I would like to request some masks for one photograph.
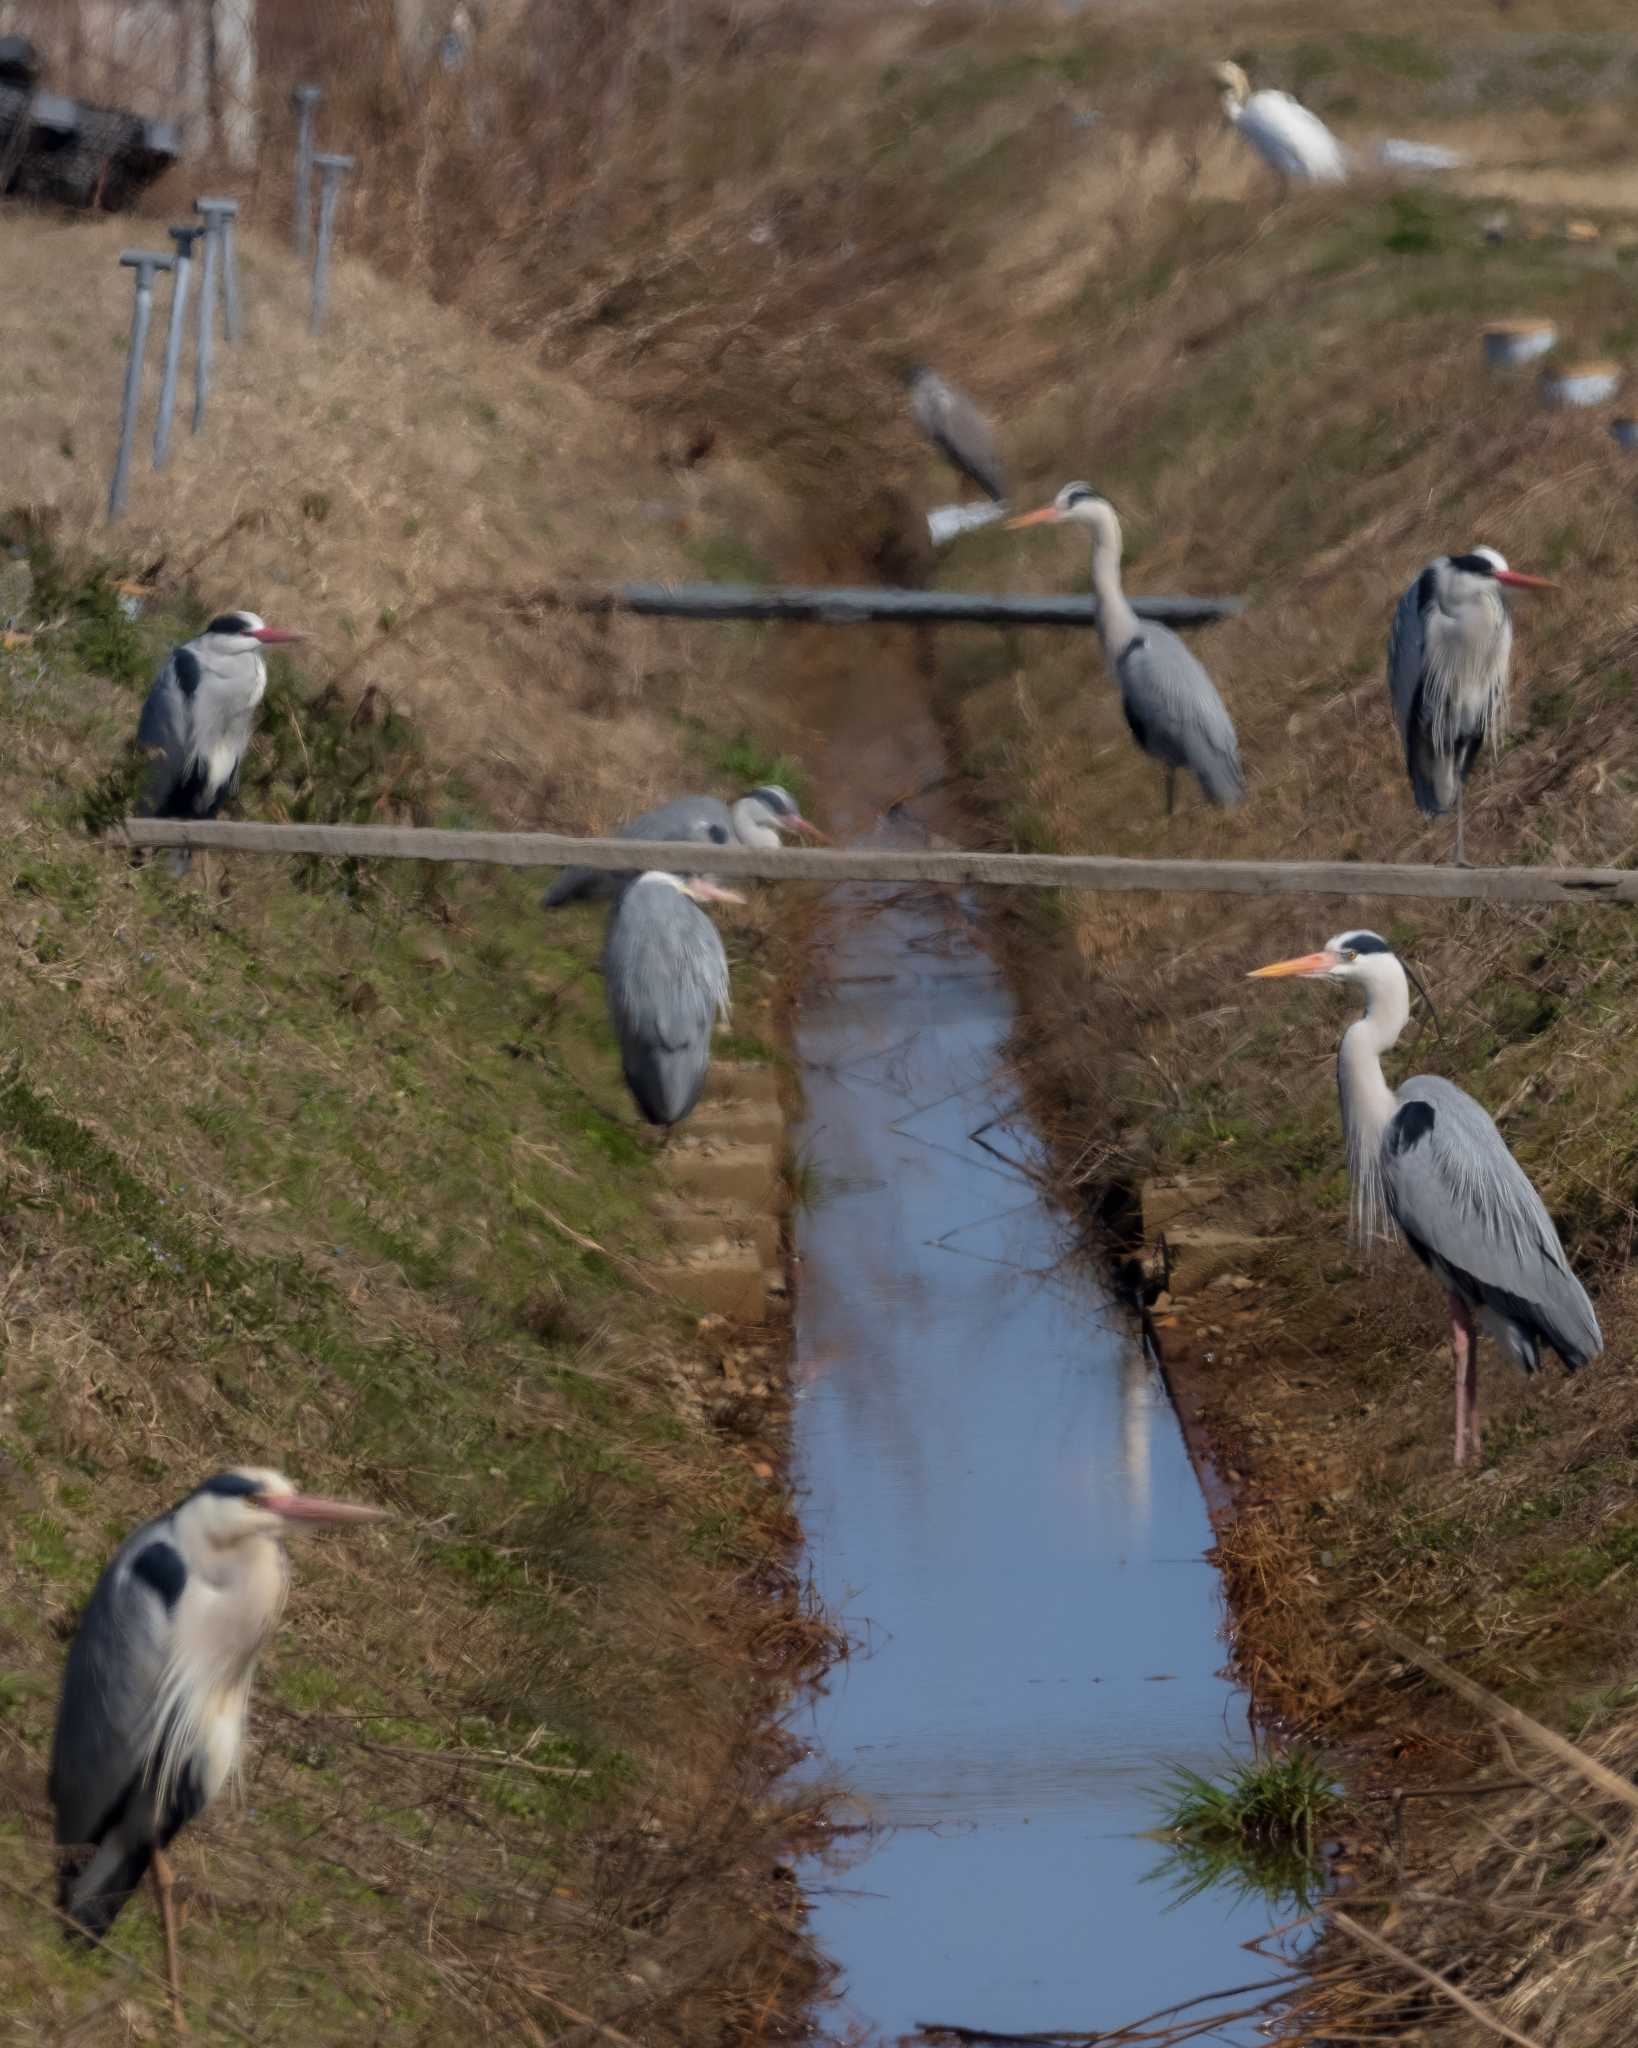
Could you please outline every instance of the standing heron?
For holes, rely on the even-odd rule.
[[[1119,683],[1123,711],[1134,740],[1164,768],[1166,814],[1173,813],[1177,769],[1193,772],[1207,801],[1228,808],[1242,800],[1244,786],[1234,725],[1208,673],[1179,637],[1163,625],[1140,621],[1125,596],[1120,575],[1122,536],[1114,506],[1081,481],[1065,485],[1051,504],[1005,522],[1012,529],[1065,521],[1091,529],[1091,581],[1105,663]]]
[[[916,363],[904,373],[913,418],[924,436],[958,472],[997,504],[1005,501],[1008,491],[1007,476],[991,425],[970,399],[928,367]]]
[[[612,837],[660,841],[694,841],[702,844],[739,845],[767,849],[779,846],[787,833],[822,841],[826,836],[803,816],[789,792],[779,785],[763,784],[745,794],[731,806],[710,795],[685,795],[647,812],[618,827]],[[630,873],[575,867],[565,870],[542,898],[542,908],[550,910],[576,900],[606,898],[617,895],[631,878]]]
[[[699,906],[703,901],[741,902],[745,899],[703,878],[684,879],[661,871],[646,871],[628,881],[609,920],[602,959],[609,1014],[620,1049],[624,1078],[645,1121],[668,1129],[686,1118],[700,1099],[708,1069],[712,1031],[717,1019],[728,1020],[730,1001],[729,969],[721,940],[711,920]]]
[[[257,613],[238,611],[217,616],[197,638],[174,648],[153,682],[140,717],[135,745],[150,756],[150,773],[137,814],[157,818],[212,819],[237,791],[240,769],[267,683],[264,646],[296,642],[300,634],[266,624]],[[172,849],[170,865],[179,874],[189,866],[189,849]]]
[[[1440,1076],[1416,1076],[1391,1090],[1380,1060],[1396,1043],[1410,1017],[1407,970],[1383,939],[1363,929],[1334,936],[1321,951],[1256,969],[1253,978],[1298,977],[1350,982],[1364,989],[1365,1009],[1342,1036],[1338,1065],[1339,1096],[1353,1195],[1353,1228],[1362,1243],[1397,1232],[1446,1289],[1456,1381],[1455,1463],[1475,1462],[1481,1449],[1476,1366],[1478,1334],[1490,1335],[1527,1375],[1539,1370],[1544,1343],[1574,1372],[1603,1350],[1603,1339],[1590,1300],[1569,1267],[1549,1212],[1485,1110],[1463,1090]]]
[[[1481,545],[1462,555],[1435,557],[1405,592],[1396,608],[1388,641],[1387,674],[1393,715],[1405,748],[1406,764],[1416,804],[1426,816],[1456,812],[1455,863],[1464,862],[1464,793],[1466,780],[1484,743],[1498,747],[1508,725],[1512,624],[1503,588],[1553,589],[1548,580],[1512,570],[1498,551]]]
[[[1346,181],[1347,166],[1340,144],[1320,119],[1293,97],[1274,88],[1252,92],[1246,72],[1234,62],[1219,62],[1211,70],[1219,89],[1224,118],[1278,175],[1283,193],[1292,181],[1308,183],[1338,183]]]
[[[353,1523],[382,1518],[384,1511],[301,1494],[277,1472],[246,1468],[222,1472],[127,1538],[97,1581],[69,1651],[48,1780],[61,1850],[58,1906],[86,1939],[102,1938],[147,1873],[151,1871],[163,1918],[173,2000],[180,2018],[180,1989],[167,1848],[182,1827],[211,1804],[239,1766],[249,1694],[258,1658],[285,1600],[289,1569],[282,1536],[301,1523]]]

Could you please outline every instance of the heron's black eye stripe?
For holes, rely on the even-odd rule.
[[[1486,557],[1474,554],[1467,554],[1451,558],[1451,566],[1466,573],[1484,576],[1495,576],[1495,564]]]
[[[206,634],[222,634],[234,636],[243,636],[251,631],[249,623],[241,614],[225,614],[214,618],[205,629]]]
[[[224,1497],[255,1497],[262,1491],[261,1484],[241,1473],[227,1472],[215,1476],[202,1484],[198,1491]]]

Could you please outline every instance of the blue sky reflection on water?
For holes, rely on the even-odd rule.
[[[1211,1891],[1171,1912],[1166,1884],[1143,1882],[1165,1853],[1137,1833],[1157,1823],[1152,1791],[1174,1762],[1209,1771],[1250,1747],[1243,1696],[1221,1677],[1223,1612],[1205,1509],[1165,1393],[1089,1274],[1066,1262],[1065,1224],[1012,1162],[1031,1158],[1036,1141],[1009,1113],[1003,1052],[1013,1001],[961,903],[910,891],[859,898],[834,920],[826,972],[806,994],[797,1038],[808,1113],[800,1142],[819,1175],[822,1199],[799,1217],[797,1476],[818,1590],[871,1652],[842,1665],[794,1726],[816,1748],[816,1770],[843,1783],[879,1833],[805,1865],[816,1934],[846,1989],[827,2025],[893,2035],[924,2019],[1019,2030],[1108,2027],[1179,1999],[1265,1974],[1239,1945],[1268,1928],[1264,1908]]]

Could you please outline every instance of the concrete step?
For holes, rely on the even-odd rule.
[[[1260,1250],[1280,1239],[1198,1226],[1175,1226],[1165,1231],[1171,1274],[1170,1294],[1175,1298],[1195,1293],[1223,1274],[1237,1270]]]
[[[714,1061],[709,1069],[704,1095],[705,1102],[719,1101],[768,1102],[777,1104],[780,1098],[780,1073],[777,1066],[763,1063]]]
[[[656,1204],[656,1212],[672,1243],[690,1248],[722,1243],[755,1245],[765,1265],[778,1264],[781,1234],[778,1215],[766,1210],[754,1210],[725,1203],[712,1207],[666,1199]]]
[[[1213,1178],[1176,1176],[1170,1179],[1145,1181],[1140,1190],[1143,1230],[1150,1239],[1178,1219],[1197,1214],[1221,1199],[1224,1191],[1222,1181]]]
[[[755,1245],[745,1245],[720,1254],[658,1265],[649,1270],[654,1283],[672,1298],[704,1314],[719,1314],[737,1321],[761,1323],[767,1315],[767,1277]]]
[[[732,1100],[719,1103],[702,1102],[688,1126],[690,1136],[745,1145],[763,1144],[778,1148],[784,1143],[785,1119],[777,1103]]]
[[[664,1169],[674,1189],[706,1204],[735,1204],[749,1210],[772,1209],[779,1203],[779,1155],[771,1145],[695,1144],[674,1144],[661,1156]]]

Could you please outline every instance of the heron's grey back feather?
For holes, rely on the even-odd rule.
[[[1007,475],[992,428],[970,399],[929,369],[918,373],[911,388],[911,410],[918,427],[954,467],[997,503],[1008,496]]]
[[[56,1811],[56,1842],[67,1847],[92,1842],[133,1780],[141,1775],[149,1748],[152,1703],[161,1686],[168,1655],[169,1619],[161,1593],[131,1570],[136,1558],[153,1543],[164,1541],[171,1518],[167,1513],[142,1526],[126,1540],[97,1581],[69,1651],[50,1767],[49,1792]]]
[[[1233,722],[1207,671],[1174,632],[1163,626],[1147,623],[1116,655],[1115,666],[1128,725],[1141,748],[1170,767],[1183,767],[1195,775],[1207,800],[1224,807],[1238,804],[1245,791]]]
[[[1549,1344],[1572,1370],[1604,1348],[1592,1304],[1570,1268],[1545,1205],[1485,1110],[1459,1087],[1439,1076],[1418,1076],[1397,1089],[1398,1108],[1381,1144],[1382,1183],[1389,1214],[1415,1252],[1476,1309],[1486,1326],[1528,1372],[1537,1369],[1541,1341]]]
[[[648,811],[616,828],[611,836],[621,838],[689,841],[726,845],[735,838],[731,808],[720,799],[707,795],[685,795]],[[553,909],[575,900],[598,900],[616,897],[634,878],[634,871],[614,871],[575,867],[564,870],[542,898],[542,908]]]
[[[627,886],[609,923],[603,958],[609,1016],[621,1049],[623,1072],[642,1113],[652,1124],[671,1125],[685,1117],[698,1101],[708,1069],[713,1025],[729,1008],[729,971],[721,940],[709,917],[686,895],[666,881],[643,878]]]
[[[1463,784],[1483,743],[1498,746],[1507,729],[1510,705],[1507,684],[1513,631],[1504,600],[1493,586],[1456,611],[1446,609],[1440,599],[1439,574],[1449,558],[1432,560],[1403,594],[1395,611],[1388,642],[1388,683],[1394,719],[1405,747],[1407,769],[1417,807],[1426,815],[1443,815],[1455,807]]]

